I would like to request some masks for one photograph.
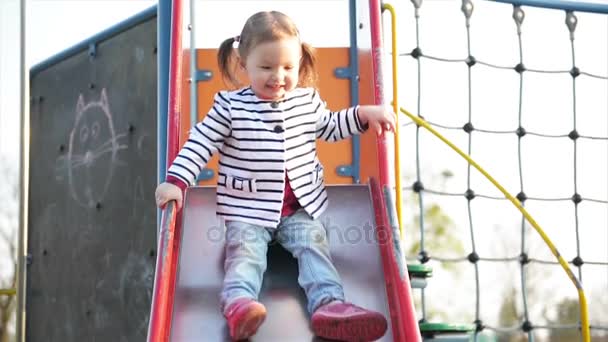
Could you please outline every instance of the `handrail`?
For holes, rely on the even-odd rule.
[[[421,337],[412,296],[410,283],[402,264],[402,256],[397,246],[384,246],[380,248],[391,248],[393,253],[390,263],[392,268],[399,271],[394,280],[398,289],[397,297],[389,303],[389,308],[398,312],[400,317],[390,317],[393,328],[393,336],[395,341],[404,342],[421,342]],[[383,61],[382,20],[380,0],[369,0],[369,17],[371,40],[371,63],[373,94],[373,104],[382,105],[386,103],[384,97]],[[381,188],[393,188],[395,175],[391,175],[392,161],[389,157],[388,149],[393,140],[389,139],[389,132],[384,131],[376,137],[376,145],[378,169],[377,177]],[[379,221],[386,223],[386,218]],[[392,229],[387,231],[392,235]],[[397,236],[392,239],[398,241]],[[393,318],[400,319],[393,322]]]
[[[176,252],[176,233],[175,228],[177,213],[175,201],[170,201],[162,212],[161,224],[158,236],[157,256],[155,272],[154,285],[147,340],[149,342],[163,342],[169,340],[173,300],[171,300],[175,282],[172,280],[175,276],[175,269],[171,267],[173,256]]]
[[[181,238],[180,208],[175,209],[175,204],[170,202],[162,216],[158,242],[157,261],[148,334],[148,342],[164,342],[169,340],[171,329],[174,300],[174,295],[178,264]],[[182,84],[183,61],[182,38],[183,4],[185,0],[172,0],[170,42],[170,53],[168,97],[167,136],[166,156],[167,168],[173,162],[179,151]]]
[[[394,144],[395,174],[396,208],[400,234],[403,238],[403,231],[404,223],[402,217],[402,198],[403,190],[401,184],[401,168],[400,153],[399,130],[399,115],[397,115],[399,107],[398,104],[398,66],[397,59],[398,55],[397,40],[396,11],[392,5],[386,3],[382,5],[382,10],[388,10],[391,16],[391,38],[392,60],[392,64],[393,106],[393,110],[396,115],[395,117],[396,121],[395,125]]]
[[[488,173],[469,156],[435,130],[424,120],[410,113],[401,107],[400,111],[407,116],[418,125],[422,126],[450,147],[461,156],[466,159],[468,163],[474,167],[483,175],[498,189],[503,193],[506,198],[510,200],[513,205],[523,214],[526,219],[535,229],[549,248],[576,288],[578,293],[580,306],[581,328],[584,342],[590,342],[590,328],[589,323],[587,301],[582,285],[572,271],[555,246],[543,230],[515,197],[514,197]]]

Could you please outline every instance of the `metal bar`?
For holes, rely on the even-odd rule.
[[[0,289],[0,296],[12,296],[16,295],[17,292],[15,288],[11,288],[9,289]]]
[[[594,13],[604,14],[608,14],[608,5],[605,1],[589,2],[566,0],[489,0],[496,2],[507,3],[520,6],[528,6],[545,8],[566,10],[567,11],[574,11]]]
[[[190,127],[194,127],[198,121],[198,81],[206,81],[212,78],[212,72],[209,70],[199,70],[197,64],[196,34],[196,19],[195,8],[196,0],[190,0],[190,74],[189,78],[190,86]],[[196,181],[202,181],[211,179],[214,175],[214,170],[205,167],[200,173]]]
[[[166,175],[167,129],[168,105],[169,59],[170,45],[171,0],[159,0],[158,6],[157,37],[157,68],[158,73],[157,90],[157,155],[158,183],[164,181]],[[160,220],[160,213],[158,217]]]
[[[168,111],[167,134],[167,169],[172,163],[179,151],[179,143],[180,131],[182,82],[183,70],[182,28],[183,20],[183,0],[173,0],[172,13],[170,59],[168,99],[169,103]]]
[[[355,106],[359,104],[359,63],[358,50],[357,31],[358,27],[357,24],[358,18],[356,10],[356,0],[349,0],[349,19],[350,41],[349,55],[350,83],[350,90],[351,106]],[[357,184],[360,183],[360,145],[361,138],[357,134],[351,138],[352,148],[352,153],[351,176],[353,179],[353,183]]]
[[[170,254],[173,246],[172,242],[175,238],[173,234],[176,220],[176,206],[175,201],[171,201],[167,205],[162,215],[160,233],[159,231],[158,248],[154,284],[154,290],[152,300],[152,307],[149,324],[148,335],[147,342],[160,342],[169,341],[170,331],[170,316],[167,323],[167,315],[172,313],[172,303],[168,303],[164,298],[165,294],[161,289],[167,276],[168,268],[165,267],[167,254]]]
[[[383,4],[383,9],[388,10],[391,16],[391,52],[393,93],[392,106],[395,117],[394,151],[395,169],[395,189],[396,195],[395,204],[397,212],[397,220],[399,227],[400,236],[403,236],[403,230],[404,224],[402,214],[402,201],[403,191],[401,179],[400,145],[399,138],[399,132],[400,124],[399,120],[398,91],[398,65],[397,60],[399,52],[397,46],[397,35],[396,12],[393,6],[389,4]]]
[[[20,141],[20,164],[19,189],[20,193],[19,200],[19,236],[17,260],[18,275],[17,280],[17,287],[16,340],[20,342],[25,341],[26,337],[26,294],[27,274],[26,270],[27,264],[28,224],[29,211],[28,207],[29,195],[29,159],[30,141],[29,76],[27,71],[26,46],[26,40],[27,0],[21,0],[20,5],[20,88],[21,92],[20,105],[20,128],[21,132]]]
[[[136,26],[144,22],[154,18],[157,14],[157,6],[155,5],[105,30],[100,32],[89,38],[68,48],[57,54],[34,66],[30,70],[30,76],[34,75],[70,57],[88,49],[91,44],[98,43],[108,39],[128,29]]]
[[[161,225],[156,270],[156,274],[148,335],[148,342],[161,342],[168,341],[171,333],[172,310],[174,303],[174,296],[181,237],[180,221],[179,216],[179,207],[175,215],[170,215],[171,219]],[[171,19],[171,34],[170,52],[168,100],[167,143],[167,167],[174,161],[179,149],[179,139],[180,127],[183,60],[182,49],[183,0],[172,0]]]
[[[402,270],[399,265],[403,260],[395,260],[398,256],[397,252],[392,244],[380,243],[381,250],[390,249],[391,253],[387,253],[391,259],[389,264],[392,269],[393,286],[397,286],[397,298],[388,302],[393,311],[399,315],[395,318],[391,317],[394,337],[394,341],[421,342],[421,337],[416,317],[409,279],[406,270]],[[374,95],[374,102],[378,105],[384,104],[382,65],[383,52],[382,45],[382,22],[380,4],[380,0],[369,0],[371,40],[372,67]],[[379,180],[379,188],[392,188],[393,183],[390,177],[391,163],[388,156],[388,147],[392,142],[387,136],[388,132],[384,131],[376,137],[377,145]],[[389,239],[400,243],[399,237],[392,236],[392,230],[388,229],[390,225],[388,214],[384,213],[385,217],[380,217],[382,221],[376,225],[384,225]],[[389,208],[388,203],[384,207]]]
[[[190,85],[190,126],[193,127],[196,125],[198,119],[197,116],[198,110],[197,77],[197,56],[195,44],[196,44],[195,33],[196,24],[195,19],[195,6],[196,0],[190,0],[190,69],[190,79],[189,77]]]
[[[412,340],[406,340],[404,326],[401,324],[403,316],[402,309],[399,298],[399,290],[398,277],[391,248],[385,248],[392,245],[393,241],[387,214],[386,199],[382,188],[377,179],[372,177],[369,181],[375,218],[375,231],[377,240],[381,247],[379,248],[381,257],[389,311],[391,328],[394,342],[408,342]]]

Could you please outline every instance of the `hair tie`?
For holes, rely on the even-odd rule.
[[[240,41],[240,35],[238,35],[233,38],[235,42],[239,43]]]

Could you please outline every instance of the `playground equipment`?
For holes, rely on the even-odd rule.
[[[330,185],[330,192],[335,199],[324,219],[337,229],[336,234],[343,238],[350,226],[359,234],[363,227],[371,227],[371,232],[385,241],[375,244],[376,239],[358,239],[350,243],[341,239],[329,239],[338,261],[344,259],[345,265],[340,267],[341,274],[353,294],[353,300],[385,313],[391,322],[391,329],[383,340],[420,340],[420,336],[410,292],[409,280],[399,246],[400,233],[396,222],[394,202],[392,198],[391,164],[387,148],[391,142],[387,136],[377,137],[367,134],[361,143],[356,139],[335,145],[321,144],[318,151],[326,169],[335,171],[326,176],[326,183]],[[212,339],[226,339],[221,313],[217,309],[217,300],[209,302],[209,293],[218,289],[223,275],[217,269],[223,243],[215,241],[216,249],[212,248],[208,242],[204,243],[209,254],[202,258],[192,258],[185,247],[181,248],[180,241],[192,240],[191,234],[197,234],[220,226],[213,217],[213,208],[208,200],[201,200],[201,193],[206,193],[207,199],[212,191],[194,188],[186,191],[186,205],[180,221],[180,215],[172,212],[164,213],[173,220],[164,219],[161,226],[154,296],[150,322],[149,341],[162,341],[170,339],[185,340],[209,336],[210,332],[195,323],[190,312],[201,312],[219,330]],[[356,46],[358,30],[351,25],[351,41],[350,56],[357,55],[362,63],[356,64],[345,60],[348,49],[319,49],[317,53],[321,64],[319,89],[330,106],[345,106],[348,93],[367,98],[376,103],[383,103],[383,86],[380,74],[382,55],[371,52],[381,50],[380,5],[378,1],[358,2],[351,1],[351,18],[356,18],[355,12],[359,6],[369,13],[372,45],[366,52]],[[219,77],[190,88],[190,94],[178,92],[183,83],[181,50],[181,1],[173,1],[171,62],[169,95],[168,161],[173,160],[178,150],[177,134],[183,135],[186,129],[178,130],[188,110],[186,96],[199,96],[204,101],[210,101],[209,95],[225,87]],[[265,330],[252,338],[262,341],[273,335],[275,339],[307,340],[311,337],[306,318],[302,319],[303,332],[285,338],[284,324],[269,317]],[[192,284],[187,265],[198,262],[206,260],[210,273],[200,274],[201,278],[205,277],[204,286],[199,281]],[[373,274],[363,276],[349,259],[362,250],[368,251],[362,257],[369,260]],[[202,55],[201,59],[211,66],[211,73],[217,74],[214,50],[197,52],[189,58]],[[185,293],[199,293],[204,300],[187,310],[182,310]],[[333,75],[341,64],[331,67],[335,62],[350,65],[340,71],[350,80],[350,86]],[[269,307],[275,306],[276,293],[267,289],[262,298],[268,298]],[[279,287],[274,291],[284,294],[293,292],[294,279],[290,279],[287,287]],[[346,187],[341,184],[368,182],[371,188],[366,191],[364,186]],[[354,208],[362,215],[352,222],[353,215],[349,214]],[[197,214],[198,220],[190,219],[192,212],[204,212],[205,216]],[[279,274],[270,260],[269,274]],[[205,222],[204,227],[193,228],[193,222]],[[352,206],[345,205],[348,197],[355,201]],[[190,80],[194,81],[196,73],[191,72]],[[352,273],[357,273],[364,278],[353,277]],[[214,184],[215,179],[210,179],[207,184]],[[215,162],[210,162],[208,167],[213,168]],[[358,103],[357,99],[351,98],[352,103]]]
[[[201,119],[211,102],[211,95],[225,87],[218,76],[214,49],[195,48],[196,10],[204,1],[167,0],[31,69],[31,111],[24,129],[32,139],[23,157],[33,168],[24,173],[29,189],[22,198],[27,225],[22,223],[20,262],[18,340],[90,340],[92,336],[114,340],[142,340],[147,335],[149,341],[227,340],[227,336],[216,300],[222,276],[221,264],[222,228],[214,214],[215,159],[200,175],[200,186],[187,190],[184,212],[178,214],[171,205],[163,212],[158,239],[153,228],[156,220],[151,193],[185,138],[189,124]],[[461,59],[435,57],[418,35],[436,3],[417,1],[385,4],[383,17],[380,1],[348,0],[350,47],[319,47],[320,91],[332,109],[360,103],[392,103],[394,111],[402,113],[399,138],[415,137],[411,144],[401,144],[390,135],[377,137],[371,133],[336,144],[319,143],[319,154],[325,166],[331,206],[322,219],[329,232],[332,251],[349,299],[385,313],[391,324],[382,341],[487,341],[486,331],[534,340],[537,332],[581,331],[577,338],[587,342],[591,334],[607,332],[605,317],[589,315],[584,289],[594,284],[587,270],[607,271],[608,262],[587,257],[583,248],[584,228],[590,224],[581,219],[591,203],[606,210],[608,198],[587,195],[575,176],[574,195],[565,198],[541,197],[523,191],[522,159],[518,160],[521,187],[503,187],[519,193],[511,198],[534,214],[534,203],[574,202],[576,241],[576,252],[560,250],[558,260],[535,256],[528,246],[534,240],[521,217],[521,251],[494,259],[480,242],[477,204],[510,196],[477,189],[469,168],[477,164],[468,160],[466,188],[451,191],[433,189],[421,170],[424,155],[435,155],[425,144],[420,128],[433,129],[456,140],[451,131],[464,130],[470,148],[462,156],[473,155],[471,136],[478,132],[492,134],[514,133],[520,146],[524,136],[542,135],[522,122],[523,93],[520,86],[519,121],[512,131],[485,129],[473,120],[471,80],[460,88],[469,90],[468,115],[461,126],[438,123],[432,112],[420,109],[426,94],[420,80],[431,71],[423,67],[427,61],[454,63],[474,71],[480,66],[516,72],[523,82],[527,74],[543,72],[524,64],[520,46],[520,61],[508,66],[494,65],[472,50],[469,29],[476,26],[474,6],[490,5],[504,10],[521,42],[524,13],[533,13],[532,5],[564,14],[574,57],[577,16],[580,12],[608,13],[606,4],[568,1],[466,1],[442,4],[441,12],[452,11],[460,14],[467,32],[468,54]],[[262,296],[269,309],[269,318],[254,340],[309,341],[313,338],[303,310],[303,296],[296,283],[297,272],[294,261],[280,248],[272,246]],[[567,270],[580,298],[579,323],[545,325],[535,316],[527,271],[536,266],[555,265]],[[458,224],[470,228],[471,253],[449,258],[433,250],[423,209],[430,196],[463,199],[469,221]],[[484,266],[518,261],[522,280],[518,298],[524,314],[511,326],[502,326],[488,318],[488,308],[499,305],[481,300],[491,290],[484,280]],[[455,324],[435,324],[430,308],[438,294],[429,276],[439,273],[436,266],[469,262],[474,273],[466,291],[453,296],[468,297],[473,303]],[[415,263],[401,246],[412,239],[411,219],[414,215],[400,208],[406,194],[418,199],[419,248]],[[574,104],[574,126],[571,133],[553,137],[570,139],[579,153],[590,147],[583,142],[607,142],[606,134],[587,134],[576,126],[577,108]],[[571,77],[573,85],[589,79],[606,82],[607,76],[586,69],[572,60],[571,69],[546,72]],[[409,169],[416,169],[414,185],[402,185],[401,175]],[[190,12],[190,47],[183,47],[188,26],[182,17]],[[104,136],[97,145],[88,143],[89,131]],[[432,98],[444,100],[452,97],[434,88]],[[397,67],[410,78],[397,84]],[[575,288],[568,284],[556,286],[576,294]],[[438,164],[448,163],[449,157],[435,157]],[[385,51],[392,55],[390,76]],[[411,87],[418,73],[418,85],[412,96]],[[409,31],[398,27],[404,22],[411,23]],[[159,98],[152,97],[158,79]],[[580,14],[581,25],[590,18]],[[98,158],[85,158],[96,150]],[[605,234],[605,228],[600,225],[598,235]],[[408,35],[418,39],[401,39]]]
[[[361,142],[361,156],[359,160],[365,160],[368,166],[375,164],[377,173],[369,172],[370,184],[375,183],[374,176],[378,177],[381,189],[383,189],[385,196],[379,210],[376,206],[376,224],[382,227],[387,223],[392,229],[388,231],[396,241],[401,240],[395,237],[400,236],[400,232],[404,225],[401,207],[402,199],[400,181],[392,182],[392,176],[402,174],[399,170],[399,143],[397,138],[393,147],[396,152],[394,159],[390,158],[388,148],[393,141],[384,136],[375,141],[371,141],[371,145],[377,145],[377,153],[373,159],[366,154],[365,146],[369,146],[370,140]],[[588,310],[585,293],[580,282],[571,270],[569,265],[558,251],[556,247],[543,230],[522,206],[526,198],[519,195],[517,199],[506,191],[504,187],[497,183],[486,171],[481,168],[471,159],[433,129],[427,123],[403,110],[398,111],[405,113],[419,126],[430,130],[448,144],[453,147],[486,177],[521,211],[525,218],[537,231],[557,259],[559,264],[571,280],[578,294],[580,306],[580,314],[582,338],[585,342],[590,339]],[[360,84],[368,84],[363,77],[368,73],[372,75],[373,89],[357,88],[360,97],[365,98],[366,90],[373,91],[373,103],[387,103],[383,93],[382,54],[381,42],[382,30],[380,15],[380,5],[374,1],[369,1],[369,23],[361,22],[361,27],[371,27],[371,50],[366,50],[358,47],[358,60],[360,69],[357,75],[361,75]],[[392,298],[388,292],[389,309],[395,309],[386,313],[391,320],[391,336],[385,336],[385,338],[397,341],[418,340],[419,333],[415,322],[413,309],[411,305],[412,301],[407,277],[403,277],[405,286]],[[190,324],[181,325],[182,318],[178,316],[164,316],[155,321],[156,305],[171,307],[174,300],[173,295],[170,291],[158,291],[153,306],[152,317],[149,336],[152,340],[168,338],[164,336],[187,336],[187,332],[193,332],[183,327]],[[163,274],[167,278],[161,279],[158,274],[159,270],[175,268],[186,260],[180,257],[178,262],[171,253],[178,253],[178,249],[172,249],[168,246],[166,255],[159,255],[159,263],[157,263],[157,284],[166,284],[171,282],[171,270]],[[576,10],[606,11],[602,6],[577,6],[571,3],[553,4],[545,4],[541,2],[529,2],[523,4],[553,8],[562,8],[568,10],[566,22],[573,34],[573,14],[569,11]],[[396,264],[398,272],[403,272],[403,268],[398,266],[403,262],[402,251],[399,242],[387,246],[379,244],[380,254],[384,257],[388,255],[397,257],[391,260],[390,256],[387,262]],[[392,6],[386,4],[385,8],[391,13],[392,23],[391,27],[392,35],[393,61],[392,65],[393,75],[397,74],[397,65],[396,32],[395,18],[396,12]],[[514,18],[518,28],[518,32],[521,36],[521,23],[523,19],[523,12],[519,3],[514,3]],[[467,28],[473,11],[473,2],[464,0],[462,4],[462,11],[466,18]],[[397,78],[393,77],[393,105],[397,113],[398,101]],[[176,238],[172,233],[177,231],[177,239],[183,233],[169,225],[162,225],[170,234],[164,233],[160,236]],[[385,267],[385,281],[389,290],[391,281],[395,276],[395,271]],[[523,331],[527,333],[534,329],[527,316],[522,326]],[[272,323],[268,323],[271,325],[268,329],[273,332],[262,332],[261,341],[268,336],[277,336],[278,331],[272,331]],[[484,324],[477,313],[477,318],[475,328],[477,333],[484,329]],[[211,94],[222,87],[215,88],[212,86],[202,85],[206,91],[202,94]],[[416,11],[416,20],[418,19],[422,1],[412,1]],[[417,59],[424,56],[418,46],[410,55]],[[167,285],[168,288],[176,287],[175,296],[181,296],[180,278],[177,285]],[[180,321],[174,323],[180,326],[179,333],[171,329],[171,318]],[[470,256],[469,261],[475,264],[479,261],[479,257],[474,251]],[[470,55],[465,61],[469,68],[475,65],[475,59]],[[425,250],[421,250],[420,261],[425,262],[429,260]],[[202,60],[213,60],[214,51],[210,51],[210,55],[203,56]],[[200,92],[200,86],[193,86],[190,95]],[[526,69],[521,63],[515,69],[521,74]],[[419,188],[414,187],[414,191],[421,194],[424,189],[418,181]],[[393,183],[397,183],[395,193],[397,201],[393,200]],[[472,191],[466,191],[469,202],[474,196]],[[161,241],[161,245],[167,246],[171,244],[170,240]],[[350,8],[356,10],[365,7],[355,4]],[[324,58],[322,50],[319,59],[328,61],[332,58]],[[360,181],[365,183],[365,177],[359,178],[355,177],[355,182]],[[185,230],[190,228],[184,221],[181,228]],[[357,148],[353,148],[353,162],[357,154]],[[169,148],[169,160],[173,157],[170,153],[177,153]],[[191,48],[191,66],[197,63],[192,64],[192,59],[197,53],[192,54]],[[175,128],[169,128],[169,132],[176,133]],[[430,333],[431,338],[436,338],[436,333]],[[332,148],[324,146],[319,149],[324,150]],[[336,167],[338,173],[345,168]],[[169,122],[175,123],[177,119],[169,119]],[[395,315],[399,310],[403,310],[401,315]],[[300,334],[305,339],[310,337],[305,334]],[[470,133],[473,129],[469,122],[470,129],[466,132]],[[356,166],[350,165],[351,169],[357,170]],[[352,146],[359,146],[359,142],[355,142]],[[371,64],[365,64],[367,60],[371,60]],[[166,326],[159,325],[164,320]],[[525,304],[525,287],[524,290],[524,306]],[[331,164],[331,160],[323,162]],[[175,214],[169,212],[169,217]],[[272,295],[265,294],[271,299]],[[333,212],[340,210],[333,208]],[[523,251],[521,255],[528,255]],[[426,324],[423,318],[422,325]],[[321,79],[325,77],[322,72]],[[191,76],[196,74],[191,71]],[[395,167],[397,172],[392,172]],[[213,321],[218,320],[219,315]],[[352,11],[349,16],[353,17]],[[339,154],[333,152],[334,156]],[[337,183],[342,183],[338,179]],[[190,210],[187,206],[185,210]],[[425,316],[423,306],[423,316]],[[479,335],[475,334],[475,339]]]

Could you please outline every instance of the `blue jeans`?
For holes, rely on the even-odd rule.
[[[222,311],[235,299],[244,297],[257,300],[267,263],[268,243],[274,238],[297,259],[299,268],[298,282],[304,290],[308,300],[308,311],[311,315],[318,307],[333,300],[344,300],[343,288],[338,273],[331,260],[326,230],[320,221],[312,219],[304,210],[300,209],[290,216],[282,218],[278,227],[274,229],[236,221],[226,221],[226,239],[225,250],[226,254],[224,265],[225,275],[221,297]]]

